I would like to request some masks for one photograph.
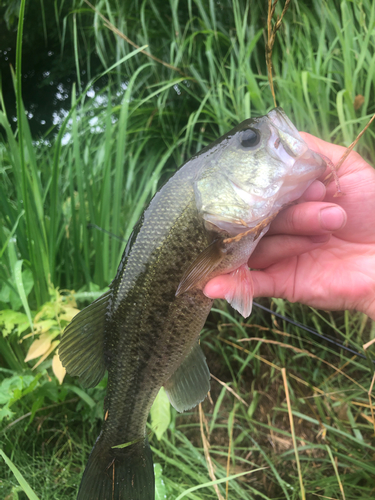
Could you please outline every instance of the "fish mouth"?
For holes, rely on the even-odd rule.
[[[292,167],[289,172],[285,177],[278,193],[275,203],[279,206],[288,204],[300,198],[313,181],[319,178],[326,171],[326,163],[322,157],[308,148],[306,150],[301,156],[293,159]]]
[[[311,150],[300,135],[297,129],[280,107],[269,112],[267,116],[270,122],[271,135],[268,141],[269,151],[273,156],[291,168],[289,175],[296,178],[292,182],[304,183],[320,176],[324,171],[326,167],[326,163],[322,157]]]
[[[287,165],[293,167],[296,160],[305,154],[309,149],[307,145],[300,135],[294,124],[289,119],[282,108],[276,108],[267,114],[271,131],[271,135],[268,141],[270,152],[277,158]]]
[[[277,128],[280,131],[292,136],[296,139],[303,143],[304,142],[297,129],[285,113],[281,107],[277,107],[269,112],[267,116],[273,126]]]
[[[270,135],[267,142],[267,148],[270,155],[275,159],[287,166],[286,170],[283,176],[282,182],[274,196],[271,195],[273,199],[270,209],[276,209],[295,201],[300,198],[313,181],[320,177],[324,172],[326,168],[326,162],[320,155],[311,150],[300,135],[297,129],[284,112],[282,108],[276,108],[268,113],[267,117],[269,121]],[[264,196],[255,196],[246,192],[239,186],[231,185],[236,193],[244,202],[249,204],[264,201]],[[252,219],[250,225],[254,222]]]

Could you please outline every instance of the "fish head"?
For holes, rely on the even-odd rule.
[[[326,163],[318,154],[309,149],[293,124],[281,108],[275,108],[264,116],[246,120],[203,151],[202,166],[197,175],[194,185],[197,207],[208,229],[233,235],[239,234],[248,230],[279,211],[281,207],[298,199],[312,182],[325,172]]]

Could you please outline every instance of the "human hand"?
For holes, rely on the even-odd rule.
[[[344,195],[340,197],[334,197],[336,190],[335,182],[331,182],[326,188],[320,181],[316,181],[308,188],[299,204],[290,207],[279,214],[271,225],[270,230],[260,242],[249,260],[249,267],[257,269],[251,273],[254,281],[254,297],[277,297],[323,309],[330,310],[356,309],[365,313],[375,319],[375,170],[355,152],[352,152],[338,171],[341,189]],[[306,133],[302,133],[304,139],[311,149],[328,157],[335,165],[344,153],[345,148],[328,143]],[[211,298],[223,298],[233,279],[229,274],[213,278],[205,287],[204,293]]]

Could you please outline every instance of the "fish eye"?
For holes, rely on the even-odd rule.
[[[241,135],[240,141],[242,146],[245,148],[251,148],[257,146],[260,141],[260,136],[259,132],[253,129],[249,128],[249,129],[244,130]]]

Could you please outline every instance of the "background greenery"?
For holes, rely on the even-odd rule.
[[[60,385],[51,367],[60,334],[74,312],[98,295],[113,278],[126,241],[142,210],[161,182],[194,153],[245,118],[264,114],[273,107],[265,65],[266,1],[191,0],[99,1],[95,12],[81,0],[54,2],[30,0],[26,1],[23,40],[20,36],[19,1],[0,1],[0,62],[2,82],[0,129],[0,405],[2,461],[0,465],[0,497],[10,500],[36,497],[42,500],[73,498],[89,452],[99,430],[106,381],[85,392],[70,376]],[[203,332],[203,345],[212,374],[227,385],[212,379],[212,401],[204,401],[202,415],[196,410],[180,415],[172,411],[167,431],[152,438],[159,498],[295,499],[300,498],[370,499],[375,495],[374,417],[369,393],[373,372],[372,364],[309,337],[296,327],[256,310],[246,324],[223,303],[218,302]],[[292,1],[277,38],[273,54],[277,101],[299,128],[339,144],[349,145],[374,111],[375,7],[372,1]],[[358,313],[324,313],[274,299],[270,307],[358,349],[375,336],[374,323]],[[374,157],[374,134],[370,128],[357,150],[371,161]],[[99,12],[137,45],[159,60],[151,58],[108,29]],[[290,427],[282,367],[286,370],[295,428]],[[239,473],[250,473],[212,487],[211,463],[217,480]],[[98,231],[95,224],[120,238]],[[158,411],[168,411],[162,402]],[[17,70],[13,78],[9,64]]]

